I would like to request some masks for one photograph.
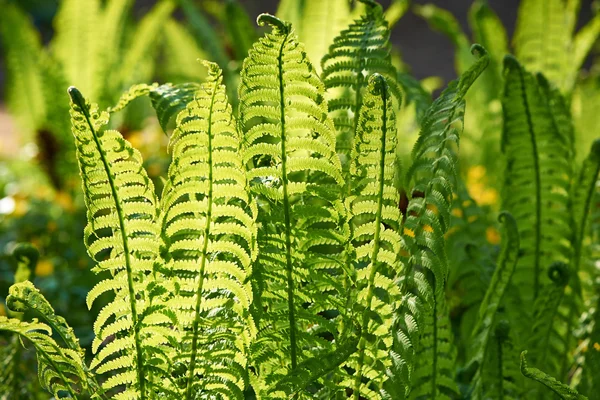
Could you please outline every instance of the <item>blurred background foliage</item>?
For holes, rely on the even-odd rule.
[[[32,279],[60,315],[64,315],[86,348],[92,341],[91,323],[98,310],[86,311],[85,296],[96,280],[83,244],[84,209],[69,123],[67,85],[77,85],[84,95],[104,108],[116,104],[122,92],[135,82],[197,82],[203,79],[204,69],[195,61],[200,58],[215,61],[222,67],[230,96],[235,108],[238,72],[249,47],[261,32],[254,22],[259,12],[272,12],[293,23],[316,69],[330,42],[361,11],[346,0],[318,0],[330,8],[324,15],[307,14],[293,4],[310,4],[316,0],[293,1],[289,0],[161,0],[157,1],[125,0],[0,0],[0,81],[4,90],[0,103],[0,316],[6,312],[2,305],[18,265],[12,254],[18,243],[29,242],[40,250],[40,259],[31,271]],[[398,117],[400,138],[398,157],[408,157],[418,133],[420,113],[442,85],[464,70],[470,44],[476,40],[488,48],[494,62],[469,93],[461,149],[461,174],[464,182],[457,195],[448,243],[452,266],[448,284],[455,333],[470,332],[482,297],[492,275],[500,238],[495,217],[498,210],[502,178],[500,158],[502,55],[513,52],[510,39],[516,24],[519,0],[447,0],[429,1],[382,0],[391,29],[395,63],[401,84],[414,89]],[[568,92],[577,134],[577,159],[585,157],[600,123],[600,61],[597,43],[591,51],[582,58],[583,70],[575,70],[563,90]],[[159,192],[169,160],[166,149],[167,138],[151,112],[149,101],[142,99],[110,122],[144,155],[145,165]],[[600,29],[595,3],[583,0],[577,25]],[[473,37],[477,14],[485,14],[499,27],[492,37]],[[594,206],[593,224],[595,244],[600,234],[600,205]]]

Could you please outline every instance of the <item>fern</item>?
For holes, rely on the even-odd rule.
[[[342,225],[345,212],[337,197],[342,183],[341,167],[334,150],[335,140],[333,124],[328,117],[323,88],[290,25],[263,13],[258,19],[259,24],[270,24],[274,30],[255,44],[244,63],[239,90],[240,94],[239,124],[244,136],[243,160],[248,167],[248,178],[262,208],[258,218],[262,226],[258,239],[261,250],[255,269],[255,299],[259,299],[254,308],[259,330],[258,337],[253,349],[253,363],[260,366],[257,371],[259,382],[255,384],[265,390],[309,357],[308,348],[313,357],[331,349],[331,343],[322,337],[335,332],[334,325],[320,314],[328,310],[341,310],[341,289],[332,276],[342,274],[335,259],[336,251],[344,241],[344,231],[336,232]]]
[[[520,4],[514,38],[515,53],[518,59],[522,61],[525,67],[532,72],[541,72],[564,93],[571,92],[577,73],[600,32],[600,16],[596,16],[574,36],[579,8],[579,1],[548,0],[523,0]]]
[[[538,296],[542,287],[546,282],[543,278],[546,266],[555,261],[569,262],[569,254],[564,239],[569,237],[570,227],[567,208],[569,188],[570,164],[570,152],[562,150],[569,147],[569,139],[552,118],[547,91],[547,82],[542,79],[538,80],[530,73],[526,72],[514,58],[506,57],[505,62],[506,88],[503,102],[504,108],[504,129],[502,147],[506,157],[507,169],[505,175],[504,207],[512,213],[518,221],[522,221],[520,230],[522,249],[514,280],[519,290],[524,309],[533,309],[533,302]]]
[[[347,184],[350,182],[349,171],[351,153],[354,147],[353,141],[358,125],[363,92],[367,84],[367,78],[374,73],[379,73],[387,79],[393,94],[399,100],[400,94],[395,84],[396,70],[391,64],[390,53],[389,32],[381,6],[373,2],[367,2],[367,12],[358,20],[353,23],[336,38],[330,48],[328,54],[324,56],[321,63],[323,71],[322,78],[326,88],[330,115],[334,122],[337,132],[336,150],[341,159]]]
[[[257,331],[248,310],[252,301],[252,289],[248,281],[256,254],[256,205],[248,193],[240,152],[240,140],[221,80],[221,72],[215,63],[205,63],[209,69],[209,77],[198,90],[198,96],[177,116],[177,125],[169,144],[172,160],[161,202],[161,234],[164,244],[164,252],[169,255],[165,267],[174,278],[174,294],[168,301],[168,307],[176,313],[181,337],[177,338],[178,350],[173,361],[186,366],[188,372],[180,379],[187,400],[208,393],[218,393],[225,398],[242,399],[245,385],[244,377],[247,366],[247,351]]]
[[[518,256],[519,248],[519,239],[517,225],[513,217],[507,213],[502,213],[498,219],[504,222],[505,230],[505,240],[503,246],[502,252],[499,257],[497,266],[485,296],[480,307],[478,319],[473,330],[473,338],[471,342],[472,353],[471,363],[478,365],[478,369],[473,381],[473,393],[472,395],[474,399],[485,398],[485,385],[483,381],[483,372],[485,365],[489,358],[488,353],[490,349],[493,330],[496,324],[495,320],[500,305],[515,268]],[[496,355],[498,360],[500,355]]]
[[[529,367],[526,358],[526,351],[521,353],[521,371],[525,377],[529,378],[542,384],[555,393],[560,398],[566,400],[587,400],[587,397],[578,394],[576,391],[565,385],[536,368]]]
[[[407,172],[407,181],[412,188],[404,225],[404,241],[410,255],[407,264],[407,272],[401,287],[417,300],[416,311],[410,300],[399,311],[401,320],[413,322],[401,324],[400,329],[404,331],[404,340],[415,337],[414,324],[419,320],[419,340],[410,344],[408,352],[414,351],[417,356],[411,380],[412,389],[411,398],[445,398],[457,389],[451,377],[455,357],[450,330],[444,293],[447,276],[447,262],[444,249],[444,235],[449,228],[452,191],[455,185],[456,149],[463,116],[465,94],[473,82],[487,66],[488,56],[480,46],[474,46],[473,52],[481,57],[459,80],[452,82],[426,113],[421,132],[413,151],[413,163]]]
[[[101,281],[88,293],[87,302],[89,307],[102,293],[114,292],[114,299],[100,311],[94,326],[95,338],[92,347],[96,355],[90,367],[100,374],[112,371],[112,376],[104,382],[103,389],[108,390],[126,383],[127,390],[119,394],[116,398],[147,398],[154,384],[160,387],[163,383],[152,378],[155,373],[164,369],[166,361],[161,361],[159,346],[166,343],[168,334],[163,327],[172,322],[166,316],[159,314],[160,306],[152,306],[153,298],[161,294],[160,285],[146,277],[160,275],[161,263],[159,256],[156,197],[151,183],[141,165],[141,156],[116,131],[102,130],[108,119],[108,114],[87,103],[77,89],[70,87],[69,92],[72,99],[71,113],[88,214],[88,223],[84,232],[85,240],[90,256],[98,263],[95,272],[108,272],[109,277]],[[112,335],[116,336],[115,340],[107,344],[99,351],[100,346]],[[154,359],[151,364],[144,361]]]
[[[354,399],[379,399],[377,393],[386,378],[384,372],[390,365],[387,355],[392,343],[390,333],[393,314],[400,301],[400,292],[392,279],[401,273],[402,267],[399,258],[401,237],[400,233],[401,215],[397,205],[399,201],[398,191],[394,187],[394,167],[396,143],[396,124],[391,91],[384,77],[378,74],[370,76],[361,109],[355,144],[356,148],[352,161],[353,196],[349,198],[353,244],[356,250],[358,319],[361,327],[358,350],[346,363],[354,372],[354,381],[351,386]]]

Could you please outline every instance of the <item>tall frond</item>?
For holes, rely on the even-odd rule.
[[[482,47],[475,45],[472,50],[479,58],[469,70],[464,73],[458,81],[453,81],[429,109],[423,119],[421,132],[413,150],[413,163],[407,171],[406,179],[411,188],[409,202],[403,227],[403,239],[408,250],[407,273],[402,279],[402,290],[417,300],[416,308],[410,306],[415,300],[408,302],[399,310],[400,320],[420,320],[418,343],[411,343],[409,351],[414,351],[417,356],[411,380],[412,388],[411,398],[447,398],[458,389],[452,378],[453,374],[455,353],[444,294],[448,271],[445,250],[444,234],[449,230],[452,193],[455,186],[457,149],[464,113],[464,97],[471,85],[486,67],[490,58]],[[404,337],[410,338],[415,336],[410,325],[404,324],[398,328],[405,331]]]
[[[117,131],[103,129],[108,120],[108,114],[89,104],[77,89],[70,87],[69,92],[72,99],[71,115],[87,210],[88,223],[84,231],[85,242],[90,256],[99,264],[93,269],[98,273],[108,273],[108,277],[96,285],[87,295],[88,307],[102,294],[108,292],[115,293],[112,301],[101,310],[94,325],[95,338],[91,348],[96,354],[91,366],[99,374],[110,372],[114,373],[102,386],[107,390],[124,384],[127,388],[116,397],[146,399],[154,372],[165,368],[159,357],[161,351],[158,347],[166,342],[167,332],[160,326],[171,323],[169,319],[159,314],[153,299],[164,291],[156,280],[161,266],[158,245],[159,229],[156,223],[157,214],[156,199],[153,186],[142,166],[141,156]],[[144,361],[154,359],[152,365]],[[114,334],[115,340],[107,342]],[[152,382],[159,386],[163,382]]]
[[[515,272],[514,283],[519,289],[523,308],[531,310],[543,284],[547,283],[544,273],[546,268],[554,261],[569,261],[568,243],[564,243],[571,230],[567,209],[571,166],[569,154],[569,140],[558,127],[551,113],[556,111],[549,106],[548,91],[540,86],[548,87],[544,79],[538,81],[532,74],[528,72],[512,57],[507,57],[505,61],[504,128],[502,146],[506,159],[505,186],[503,197],[503,207],[510,211],[520,223],[520,230],[522,254]]]
[[[357,298],[355,308],[360,327],[360,338],[357,352],[348,359],[346,366],[354,371],[353,381],[343,382],[352,390],[353,398],[380,399],[378,392],[386,379],[385,370],[390,367],[388,353],[392,343],[391,328],[394,311],[400,302],[400,293],[393,279],[401,273],[402,267],[399,259],[401,238],[400,234],[401,214],[398,208],[399,194],[394,186],[396,139],[396,122],[391,91],[383,75],[374,74],[369,79],[360,113],[351,167],[353,195],[349,199],[353,247],[356,251],[355,267],[356,271]]]
[[[328,311],[343,311],[341,289],[337,279],[342,273],[337,257],[348,234],[344,223],[345,211],[339,199],[340,188],[343,183],[340,163],[335,153],[334,123],[328,118],[323,86],[290,25],[270,15],[263,14],[258,17],[259,24],[268,24],[274,29],[256,43],[244,62],[239,90],[240,96],[239,125],[244,137],[243,161],[248,167],[248,179],[260,205],[259,221],[262,225],[258,238],[261,251],[253,272],[255,284],[255,314],[259,328],[258,338],[253,349],[253,362],[258,366],[256,388],[268,388],[307,359],[332,349],[332,341],[324,339],[333,336],[336,345],[335,322],[325,316]],[[267,398],[278,398],[284,393],[270,393]]]
[[[222,398],[243,399],[248,348],[257,332],[249,310],[253,294],[249,280],[256,255],[256,205],[248,190],[240,152],[240,139],[222,81],[221,71],[216,64],[206,62],[209,72],[207,80],[197,90],[197,96],[178,114],[176,127],[170,139],[169,147],[172,159],[161,201],[161,233],[164,248],[163,253],[168,254],[166,268],[174,278],[174,291],[168,302],[168,307],[176,313],[181,336],[178,340],[178,351],[174,357],[175,363],[184,365],[187,370],[179,379],[187,400],[218,393]]]

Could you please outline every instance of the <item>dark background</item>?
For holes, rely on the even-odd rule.
[[[441,76],[446,83],[455,77],[453,60],[454,50],[448,39],[442,35],[431,30],[425,21],[409,11],[397,24],[392,31],[392,40],[396,48],[401,51],[404,62],[409,65],[414,75],[420,79],[430,76]],[[51,19],[56,9],[58,0],[20,0],[20,4],[31,11],[37,25],[45,38],[49,38],[52,33]],[[413,0],[412,4],[435,4],[452,12],[470,36],[467,21],[468,10],[473,0]],[[514,30],[519,0],[488,0],[489,4],[502,20],[511,38]],[[249,13],[253,17],[263,12],[275,13],[279,0],[238,0],[245,6]],[[585,24],[592,17],[591,6],[592,0],[582,0],[582,4],[579,22],[579,26]],[[157,0],[136,0],[136,13],[143,15]],[[0,51],[0,95],[3,91],[4,75],[2,57]],[[391,0],[379,0],[386,8]]]

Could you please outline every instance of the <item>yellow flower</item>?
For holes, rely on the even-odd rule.
[[[453,208],[451,211],[452,215],[458,217],[458,218],[462,218],[463,217],[463,213],[462,209],[458,208]]]
[[[408,228],[404,228],[404,235],[415,238],[415,232],[412,230]]]
[[[593,346],[596,351],[600,351],[600,344],[597,342],[596,341],[593,345]]]
[[[62,191],[56,193],[55,201],[64,209],[68,211],[73,211],[74,209],[73,200],[71,196],[67,193]]]
[[[488,227],[486,230],[486,238],[489,243],[495,245],[500,243],[500,239],[501,239],[499,232],[493,227]]]
[[[470,168],[467,173],[467,183],[480,181],[485,176],[486,172],[486,168],[480,165],[477,165]]]
[[[54,266],[50,260],[46,259],[39,261],[36,266],[35,271],[36,276],[44,277],[52,274],[54,270]]]

